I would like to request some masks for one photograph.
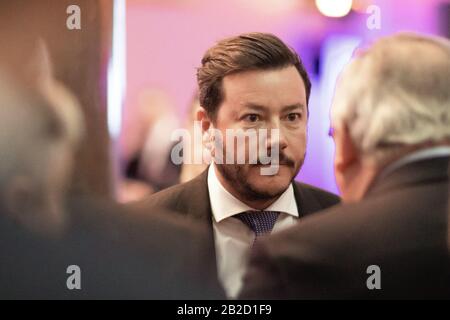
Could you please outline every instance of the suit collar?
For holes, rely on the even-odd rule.
[[[386,176],[409,163],[418,162],[424,160],[426,160],[443,157],[450,157],[450,146],[444,145],[444,146],[441,145],[432,147],[418,150],[409,154],[390,164],[380,172],[379,179],[381,179]]]
[[[180,201],[184,203],[189,203],[189,208],[187,208],[188,215],[193,218],[211,222],[212,216],[208,186],[208,168],[194,179],[187,183],[186,192],[185,196],[187,201]],[[299,215],[299,219],[303,217],[323,209],[323,208],[311,190],[295,180],[292,184],[294,195]],[[185,212],[186,208],[179,208]]]
[[[189,182],[187,183],[186,194],[186,201],[182,201],[185,205],[187,202],[190,206],[187,209],[189,216],[196,219],[205,220],[209,222],[211,219],[211,210],[210,201],[207,183],[208,169],[207,169],[198,176]],[[183,210],[186,210],[186,208],[179,208]]]
[[[438,157],[430,159],[426,159],[409,163],[391,172],[387,175],[377,178],[368,192],[367,196],[371,196],[376,194],[388,192],[397,189],[417,184],[427,183],[435,181],[444,181],[449,179],[449,165],[450,157],[446,156],[444,157]]]
[[[323,207],[318,200],[314,195],[310,188],[305,187],[303,184],[294,181],[292,184],[299,214],[299,218],[306,216],[323,209]]]
[[[212,214],[216,223],[240,213],[248,211],[260,211],[249,206],[238,199],[225,189],[219,180],[214,165],[211,165],[208,170],[208,178],[207,180],[209,196],[211,201]],[[298,217],[298,211],[294,195],[293,188],[291,184],[276,201],[264,210],[282,212],[293,216]]]

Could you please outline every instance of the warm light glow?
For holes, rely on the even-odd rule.
[[[347,15],[350,11],[352,7],[352,0],[316,0],[316,5],[319,11],[324,15],[330,17],[342,17]]]
[[[245,11],[249,9],[261,14],[270,16],[285,15],[290,13],[296,10],[299,6],[299,0],[235,0],[238,4],[244,8]]]

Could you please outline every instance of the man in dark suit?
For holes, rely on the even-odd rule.
[[[300,218],[338,203],[338,197],[322,190],[293,181],[302,166],[305,157],[308,110],[308,102],[311,86],[308,76],[297,54],[286,46],[282,41],[273,35],[261,33],[250,33],[222,40],[206,52],[197,73],[200,105],[197,115],[213,162],[203,174],[191,181],[165,190],[152,196],[138,205],[154,210],[167,209],[208,222],[211,226],[211,242],[215,244],[218,275],[229,297],[236,297],[240,289],[249,251],[256,239],[271,232],[275,233],[297,223]]]
[[[345,204],[337,206],[306,219],[303,223],[275,236],[269,241],[260,243],[251,259],[241,298],[314,299],[339,299],[362,298],[373,299],[432,298],[450,298],[450,272],[448,238],[448,225],[450,138],[450,44],[448,40],[409,34],[398,34],[378,41],[372,47],[358,55],[344,71],[338,84],[332,110],[333,136],[336,144],[335,165],[336,178]]]

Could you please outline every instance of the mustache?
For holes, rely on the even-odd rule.
[[[260,159],[258,157],[256,165],[255,163],[254,166],[271,165],[269,164],[276,165],[285,165],[291,167],[295,167],[295,161],[291,158],[289,157],[285,154],[281,152],[279,155],[279,156],[278,160],[273,160],[266,164],[261,163]],[[270,154],[269,157],[271,156]]]

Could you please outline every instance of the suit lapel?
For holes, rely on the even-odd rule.
[[[323,209],[318,201],[310,191],[303,187],[301,183],[293,181],[294,194],[299,214],[299,218],[301,218]]]
[[[211,207],[207,181],[209,166],[203,173],[186,184],[185,192],[182,195],[178,202],[180,212],[185,212],[191,218],[205,224],[208,232],[210,250],[214,264],[216,261],[215,242],[212,219],[212,211]]]
[[[194,219],[206,221],[206,222],[210,223],[211,221],[212,214],[208,189],[207,180],[208,172],[208,168],[204,172],[187,184],[185,189],[186,191],[183,195],[183,199],[178,203],[182,206],[188,206],[183,208],[178,208],[182,211],[187,212],[188,216]]]
[[[178,208],[185,212],[192,218],[202,220],[211,224],[212,213],[207,181],[208,171],[207,168],[204,172],[190,182],[186,189],[186,193],[182,196],[185,198],[178,202],[183,206],[188,205],[188,207]],[[299,183],[294,181],[293,183],[294,195],[300,217],[306,216],[322,209],[321,205],[311,192]]]

